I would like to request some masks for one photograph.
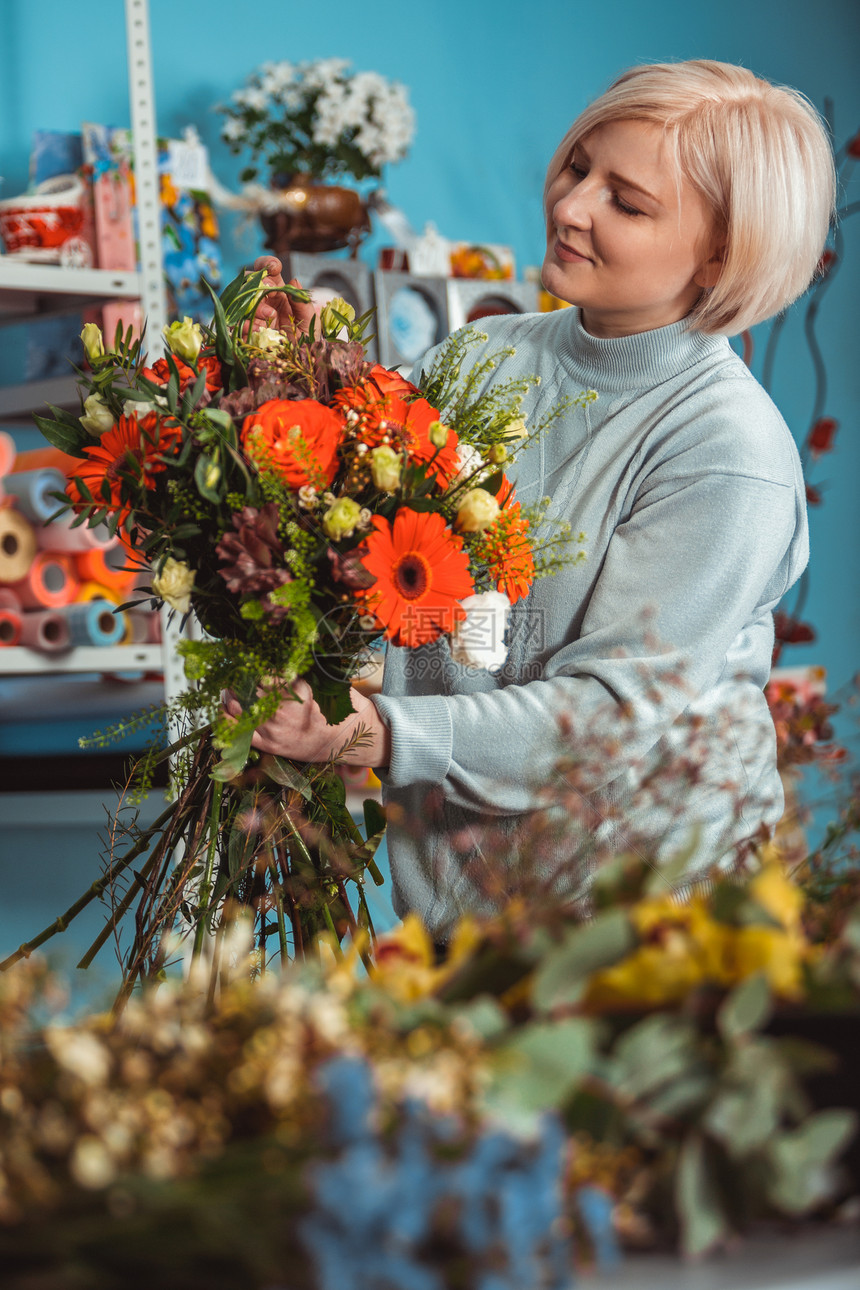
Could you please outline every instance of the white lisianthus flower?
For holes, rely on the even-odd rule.
[[[279,330],[267,327],[261,327],[254,330],[249,338],[254,347],[265,353],[275,353],[283,347],[284,341],[284,336]]]
[[[323,516],[323,529],[327,536],[335,541],[352,536],[361,518],[361,509],[355,501],[348,497],[341,497],[334,502]]]
[[[394,493],[400,485],[402,468],[402,455],[394,451],[390,446],[382,445],[373,449],[371,453],[371,469],[373,481],[376,488],[387,493]]]
[[[190,596],[193,588],[195,572],[184,562],[168,557],[161,568],[160,572],[152,577],[151,584],[153,593],[173,609],[183,614],[190,612]]]
[[[469,444],[459,443],[457,450],[457,455],[460,463],[459,468],[452,481],[452,485],[469,481],[477,483],[484,477],[486,470],[486,464],[482,455],[476,448]]]
[[[177,357],[186,362],[196,362],[203,344],[203,337],[202,328],[189,317],[185,316],[181,322],[175,321],[166,326],[163,330],[163,334],[170,349]]]
[[[122,415],[126,417],[134,416],[140,418],[145,416],[156,406],[164,409],[168,408],[167,400],[165,396],[161,395],[157,395],[150,401],[146,401],[129,399],[124,401],[122,409]]]
[[[350,323],[356,318],[355,309],[346,300],[339,296],[335,296],[324,305],[320,317],[320,324],[324,336],[333,338],[345,336],[347,330],[337,318],[335,312]]]
[[[99,436],[113,427],[115,420],[114,416],[106,402],[96,394],[92,394],[84,400],[84,414],[79,419],[83,428],[93,435]]]
[[[458,508],[455,525],[458,530],[469,533],[480,532],[492,525],[498,517],[500,509],[497,498],[483,488],[473,488],[465,495]]]
[[[461,603],[467,615],[465,620],[458,623],[451,637],[450,646],[452,659],[463,666],[484,668],[491,672],[497,672],[503,665],[507,656],[505,636],[511,605],[507,596],[497,591],[489,591],[468,596]]]
[[[508,423],[503,433],[503,439],[512,441],[521,439],[527,437],[528,432],[524,418],[520,417],[513,420]]]

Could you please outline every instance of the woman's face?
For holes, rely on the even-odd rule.
[[[569,164],[553,182],[547,196],[547,250],[541,276],[547,291],[581,308],[584,327],[595,336],[621,336],[661,327],[687,316],[704,288],[713,285],[719,273],[719,257],[714,254],[712,220],[704,202],[683,176],[679,180],[665,159],[662,129],[650,122],[626,120],[599,125],[577,144]]]

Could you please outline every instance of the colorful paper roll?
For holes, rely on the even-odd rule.
[[[54,447],[48,446],[18,453],[8,471],[2,473],[16,473],[49,467],[58,470],[66,476],[80,468],[81,459],[65,453]]]
[[[37,551],[24,578],[12,584],[12,590],[19,598],[24,609],[55,609],[71,603],[75,600],[80,583],[76,575],[71,559],[67,555]]]
[[[94,549],[105,550],[119,545],[118,540],[110,531],[107,525],[101,524],[90,528],[85,523],[75,526],[72,515],[59,518],[46,525],[39,525],[36,529],[36,538],[39,549],[72,554],[82,553]]]
[[[17,583],[26,576],[35,556],[37,547],[35,533],[31,524],[15,509],[6,505],[0,511],[0,583],[6,584]]]
[[[20,643],[43,653],[59,653],[72,648],[69,627],[62,613],[56,610],[38,610],[23,613],[21,617],[21,630]]]
[[[159,612],[150,610],[130,610],[126,612],[128,628],[126,643],[136,645],[160,643],[161,638],[161,625]]]
[[[115,590],[119,595],[123,596],[143,571],[124,567],[128,559],[127,553],[120,543],[103,549],[93,549],[75,554],[73,558],[77,575],[81,582],[95,582],[105,587]]]
[[[15,443],[11,435],[6,432],[0,432],[0,498],[4,497],[5,491],[2,481],[5,476],[13,471],[16,454]]]
[[[28,519],[36,523],[43,524],[57,512],[59,503],[51,494],[64,492],[66,485],[66,477],[62,472],[50,467],[44,467],[39,469],[4,475],[2,483],[7,495],[14,500],[14,507]]]
[[[0,608],[0,648],[14,646],[19,643],[21,636],[21,613],[12,609]]]
[[[115,589],[107,587],[99,583],[90,581],[82,583],[79,587],[76,597],[76,602],[86,602],[96,600],[106,600],[115,605],[122,603],[124,599]]]
[[[70,639],[73,646],[99,646],[106,647],[118,644],[126,634],[125,614],[116,613],[114,604],[107,600],[93,600],[89,602],[79,602],[66,606],[60,611],[65,619],[68,626]]]

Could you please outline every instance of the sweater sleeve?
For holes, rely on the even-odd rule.
[[[794,541],[799,522],[796,488],[739,471],[688,471],[676,461],[653,472],[639,490],[633,507],[611,536],[576,639],[564,644],[545,662],[541,679],[480,693],[376,698],[377,707],[392,731],[392,757],[386,780],[393,788],[421,782],[442,785],[447,800],[469,809],[505,816],[534,810],[559,754],[559,720],[566,717],[569,743],[604,731],[617,749],[605,758],[590,787],[592,792],[605,786],[648,752],[693,700],[721,680],[731,648],[743,631],[770,633],[770,611],[805,564],[805,544]],[[622,747],[617,738],[619,710],[630,719]]]

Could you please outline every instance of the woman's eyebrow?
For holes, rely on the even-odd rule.
[[[626,177],[620,175],[616,172],[609,172],[609,178],[621,186],[631,188],[641,193],[656,204],[662,206],[663,204],[652,192]]]
[[[657,205],[663,207],[663,203],[649,190],[632,180],[613,171],[608,176],[612,181],[620,186],[631,188],[642,194]],[[571,159],[578,151],[584,161],[590,163],[591,159],[585,147],[581,142],[577,142],[572,150]]]

